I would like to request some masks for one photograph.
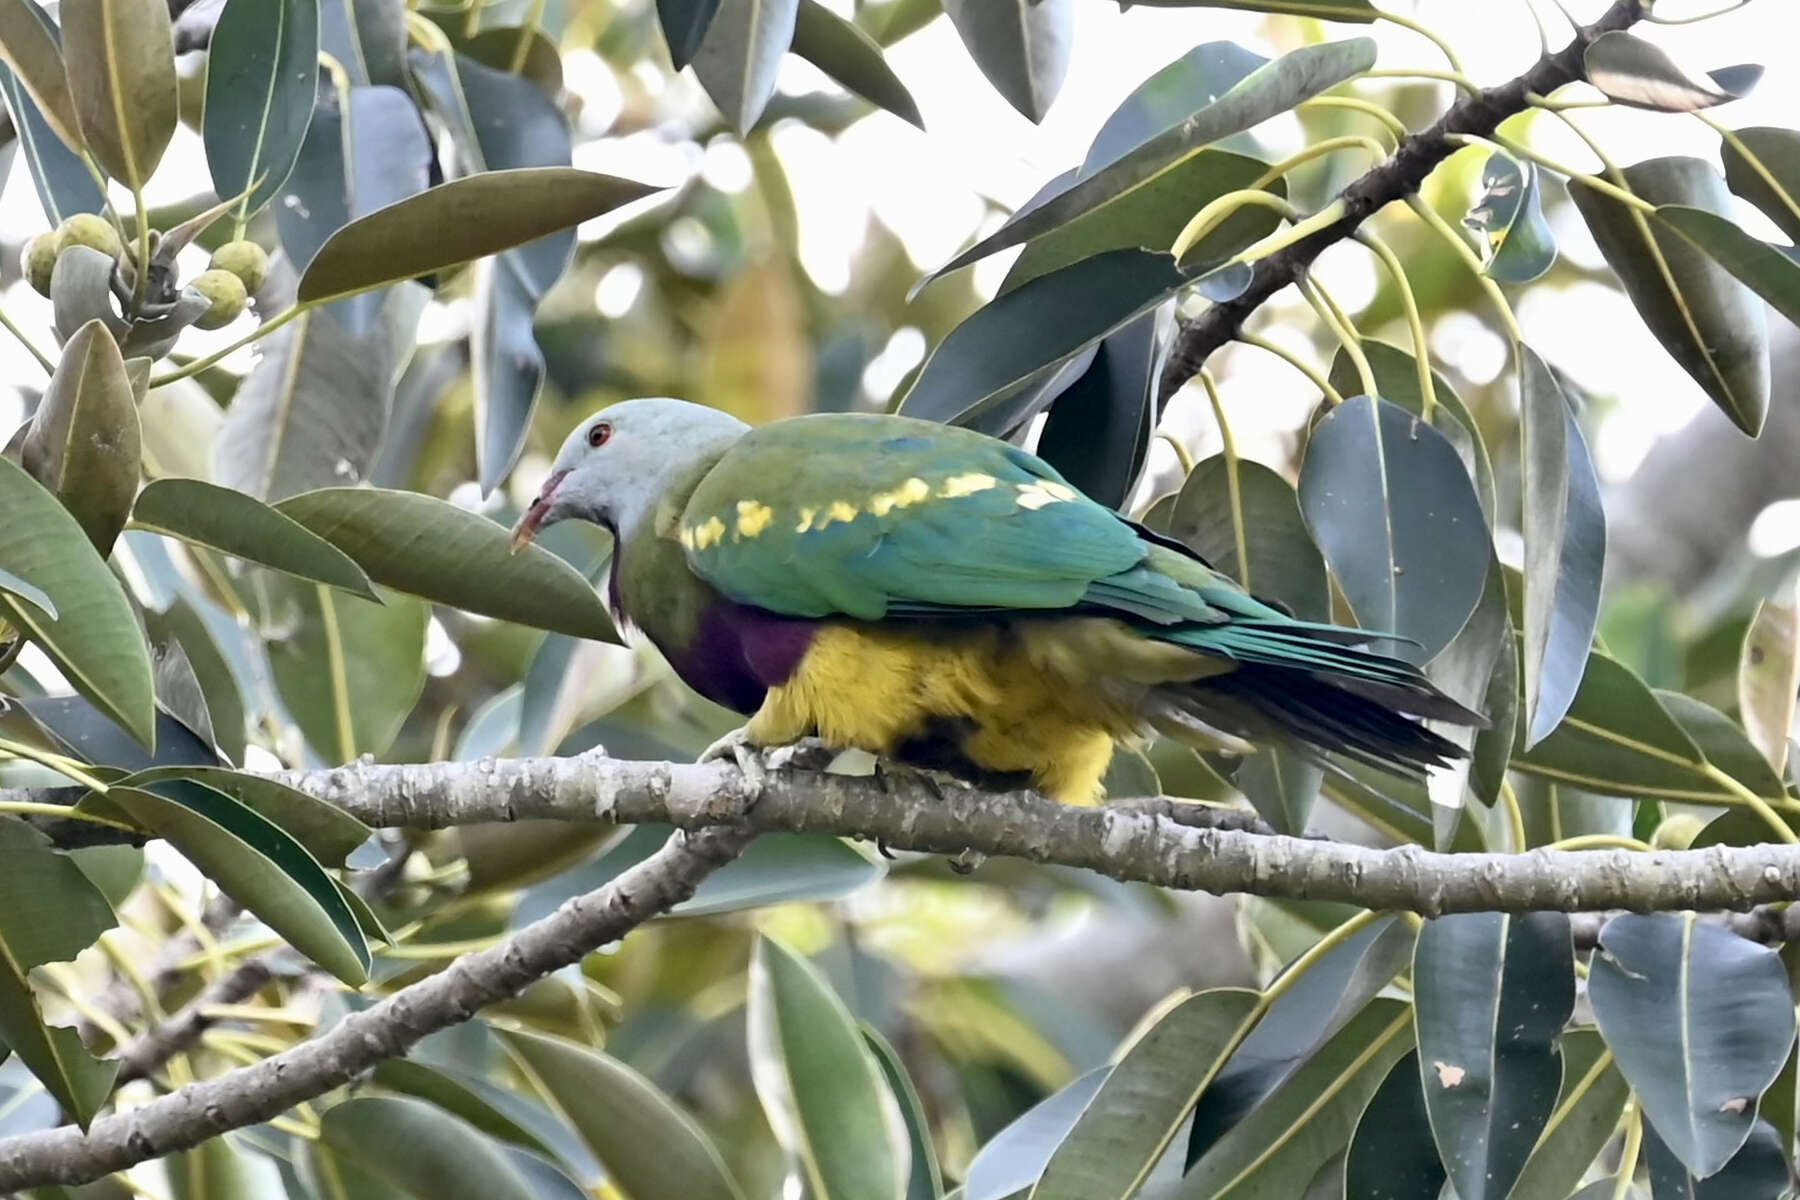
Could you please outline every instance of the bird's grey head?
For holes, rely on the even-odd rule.
[[[540,529],[571,517],[609,526],[614,532],[635,528],[671,486],[712,461],[749,428],[742,421],[718,410],[672,398],[655,397],[624,401],[597,412],[579,424],[565,440],[538,495],[512,531],[515,552],[529,542]]]

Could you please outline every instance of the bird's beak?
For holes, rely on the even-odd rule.
[[[554,492],[569,472],[565,470],[553,473],[545,480],[538,495],[523,514],[512,530],[510,546],[511,553],[517,554],[530,544],[549,513]]]

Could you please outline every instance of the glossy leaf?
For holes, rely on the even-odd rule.
[[[1615,103],[1663,112],[1691,112],[1729,102],[1747,95],[1762,75],[1762,68],[1732,68],[1702,76],[1681,67],[1661,47],[1622,30],[1610,30],[1591,41],[1584,54],[1588,81]]]
[[[1467,913],[1427,920],[1419,936],[1413,967],[1421,1087],[1439,1153],[1458,1195],[1465,1200],[1504,1200],[1556,1105],[1562,1073],[1556,1042],[1573,1009],[1575,993],[1573,948],[1566,914],[1544,912],[1527,914]]]
[[[1089,368],[1056,399],[1038,436],[1037,453],[1060,471],[1069,483],[1097,502],[1122,510],[1135,489],[1147,459],[1157,414],[1156,389],[1163,359],[1173,334],[1172,309],[1165,307],[1145,314],[1101,340]]]
[[[56,28],[35,0],[5,0],[0,3],[0,58],[11,78],[30,100],[40,120],[54,133],[59,143],[72,153],[83,145]]]
[[[318,585],[270,579],[273,638],[266,645],[273,682],[285,706],[313,749],[332,764],[351,762],[364,752],[380,754],[388,748],[417,700],[425,680],[424,649],[429,610],[423,603],[397,595],[384,596],[385,604],[356,599]]]
[[[1704,759],[1761,796],[1780,796],[1784,790],[1782,778],[1768,763],[1736,722],[1716,708],[1682,693],[1657,688],[1654,692],[1656,700],[1679,725],[1700,751]]]
[[[1109,116],[1090,145],[1079,172],[1083,176],[1090,175],[1217,100],[1222,95],[1270,60],[1228,40],[1199,44],[1142,82]]]
[[[44,836],[12,818],[0,818],[0,1045],[9,1046],[64,1109],[85,1129],[110,1090],[117,1065],[94,1058],[73,1028],[46,1025],[27,978],[29,971],[45,963],[71,961],[117,922],[104,897],[69,858],[54,852]]]
[[[1027,212],[1023,210],[992,234],[963,251],[927,278],[934,278],[1059,227],[1128,192],[1146,186],[1188,158],[1229,135],[1243,131],[1373,67],[1376,45],[1366,38],[1347,41],[1299,48],[1250,73],[1222,96],[1177,125],[1153,137],[1112,164],[1085,177],[1064,192]]]
[[[896,1102],[848,1011],[815,966],[765,935],[757,940],[751,963],[747,1018],[752,1076],[756,1091],[778,1140],[800,1163],[811,1193],[820,1200],[901,1200],[907,1190],[910,1172],[908,1139]]]
[[[882,55],[879,45],[860,29],[817,0],[799,0],[791,50],[820,69],[850,91],[922,129],[923,122],[913,98]]]
[[[970,423],[989,407],[1009,397],[1008,389],[1037,371],[1073,357],[1162,302],[1184,279],[1167,255],[1135,250],[1115,250],[1092,257],[1031,281],[980,308],[949,333],[930,356],[900,406],[904,414],[942,420],[955,413],[957,423]]]
[[[499,1103],[498,1089],[483,1078],[408,1058],[383,1059],[371,1075],[372,1081],[386,1089],[419,1098],[463,1120],[493,1138],[534,1151],[555,1160],[556,1148]],[[530,1104],[516,1093],[504,1093],[512,1108]],[[548,1110],[535,1109],[545,1122],[559,1121]]]
[[[1527,284],[1545,274],[1555,262],[1557,250],[1554,236],[1543,213],[1536,165],[1528,163],[1521,164],[1506,154],[1496,153],[1489,159],[1482,178],[1483,196],[1465,218],[1463,223],[1480,234],[1485,242],[1489,256],[1484,271],[1499,283]]]
[[[1760,431],[1767,411],[1770,386],[1767,327],[1763,308],[1752,292],[1663,222],[1653,220],[1594,190],[1572,180],[1569,194],[1642,318],[1665,348],[1739,428],[1753,436]],[[1626,168],[1623,173],[1633,192],[1654,205],[1682,205],[1724,215],[1732,202],[1723,181],[1709,163],[1689,158],[1658,158]]]
[[[1067,72],[1073,43],[1074,5],[1071,0],[944,0],[944,7],[968,51],[990,83],[1018,111],[1033,123],[1040,122],[1059,92]]]
[[[423,494],[370,488],[330,488],[298,495],[277,504],[278,511],[344,552],[377,583],[464,610],[579,637],[610,641],[617,638],[603,603],[588,580],[551,552],[535,546],[512,555],[506,528],[487,518]]]
[[[178,97],[170,16],[165,0],[89,0],[64,6],[59,12],[69,87],[82,138],[107,174],[129,187],[140,188],[156,168],[177,124]]]
[[[1614,1133],[1631,1092],[1597,1031],[1585,1028],[1569,1031],[1562,1038],[1563,1079],[1557,1103],[1513,1188],[1513,1197],[1566,1196],[1575,1188]]]
[[[704,39],[706,31],[720,6],[721,0],[657,0],[658,15],[673,65],[678,71],[689,64]]]
[[[717,1151],[695,1121],[638,1071],[610,1056],[561,1039],[524,1032],[503,1034],[504,1042],[572,1123],[616,1185],[632,1196],[678,1196],[695,1200],[742,1200]]]
[[[118,346],[101,321],[89,321],[68,341],[20,447],[20,464],[69,510],[102,557],[107,555],[123,526],[139,481],[141,436],[136,406]]]
[[[1124,1053],[1053,1156],[1032,1193],[1032,1200],[1099,1200],[1134,1196],[1169,1145],[1192,1106],[1263,1011],[1255,991],[1228,988],[1207,991],[1187,998],[1168,1012]]]
[[[1741,1150],[1719,1172],[1703,1179],[1695,1179],[1658,1135],[1653,1124],[1646,1121],[1643,1132],[1643,1157],[1648,1168],[1652,1200],[1781,1200],[1790,1195],[1792,1174],[1781,1138],[1767,1121],[1757,1120]]]
[[[1730,219],[1700,209],[1668,204],[1657,210],[1656,221],[1671,228],[1794,323],[1800,324],[1800,263],[1795,256],[1800,250],[1775,246],[1755,238]]]
[[[47,654],[73,686],[146,747],[154,743],[154,690],[148,651],[125,594],[75,520],[53,496],[10,461],[0,457],[0,510],[8,515],[0,525],[0,562],[48,596],[58,615],[53,622],[31,605],[16,604],[0,593],[0,616],[28,634]]]
[[[1759,604],[1745,635],[1738,666],[1737,699],[1745,733],[1777,773],[1785,771],[1800,682],[1800,610],[1792,584]]]
[[[1068,1134],[1111,1071],[1111,1066],[1102,1066],[1087,1072],[1019,1116],[984,1144],[969,1165],[961,1192],[952,1194],[964,1200],[1005,1200],[1030,1188],[1041,1176],[1053,1153]]]
[[[742,135],[754,126],[774,92],[781,61],[793,41],[799,0],[720,0],[691,61],[696,76],[728,122]]]
[[[1727,183],[1734,193],[1752,203],[1793,241],[1800,241],[1800,131],[1774,127],[1752,127],[1735,130],[1735,142],[1728,140],[1721,145],[1721,152]]]
[[[0,85],[32,180],[49,225],[55,226],[68,216],[78,212],[100,212],[104,206],[104,196],[80,157],[55,131],[17,76],[0,64]]]
[[[1794,1009],[1784,969],[1776,953],[1687,914],[1617,915],[1603,927],[1589,977],[1589,996],[1601,1031],[1646,1114],[1673,1155],[1698,1177],[1712,1176],[1735,1156],[1752,1130],[1758,1099],[1784,1064],[1795,1035]]]
[[[208,46],[203,131],[206,155],[215,193],[225,199],[249,192],[236,211],[240,220],[259,210],[280,191],[297,160],[310,123],[318,83],[319,35],[318,0],[227,0],[216,24]]]
[[[1523,661],[1527,733],[1525,748],[1543,740],[1564,716],[1578,689],[1598,621],[1606,532],[1597,476],[1583,434],[1553,373],[1531,347],[1520,345],[1524,475],[1524,600]]]
[[[1413,638],[1418,646],[1397,646],[1397,652],[1428,659],[1456,635],[1481,597],[1487,575],[1488,541],[1481,506],[1460,457],[1445,437],[1396,404],[1364,395],[1331,409],[1313,430],[1299,477],[1298,495],[1306,523],[1361,626]]]
[[[419,1099],[395,1097],[356,1097],[329,1108],[321,1119],[319,1146],[382,1189],[376,1195],[412,1197],[416,1200],[536,1200],[542,1194],[493,1142],[462,1121]]]
[[[297,577],[321,583],[370,599],[376,598],[369,576],[345,553],[285,514],[241,492],[192,479],[171,478],[152,482],[138,495],[131,517],[136,526],[206,546]]]
[[[910,1149],[910,1174],[905,1200],[939,1200],[943,1195],[941,1176],[930,1125],[919,1096],[898,1054],[876,1029],[864,1022],[861,1027],[864,1038],[900,1108],[907,1130]]]
[[[331,56],[346,70],[353,85],[385,85],[397,88],[407,88],[406,52],[407,38],[404,0],[319,0],[321,50]]]
[[[1448,1177],[1429,1134],[1430,1125],[1421,1090],[1418,1052],[1413,1050],[1396,1062],[1360,1116],[1346,1155],[1344,1200],[1438,1200]]]
[[[1213,566],[1243,584],[1253,595],[1285,605],[1304,621],[1329,620],[1329,583],[1324,562],[1305,527],[1295,489],[1276,472],[1253,460],[1213,456],[1194,466],[1178,494],[1166,532],[1189,545]]]
[[[1201,1156],[1171,1195],[1171,1200],[1243,1200],[1251,1196],[1298,1195],[1322,1165],[1348,1144],[1358,1118],[1394,1063],[1412,1048],[1411,1013],[1406,1003],[1379,997],[1370,1002],[1283,1079],[1260,1102]]]
[[[280,828],[323,865],[336,868],[371,836],[372,830],[338,806],[288,786],[275,779],[217,767],[184,765],[155,767],[135,773],[120,781],[121,785],[142,788],[168,780],[186,780],[203,785],[228,796]]]
[[[219,790],[192,780],[164,778],[138,786],[116,786],[106,793],[103,806],[116,807],[175,847],[221,889],[303,954],[353,988],[366,981],[371,958],[359,926],[330,877],[300,843],[274,823]]]

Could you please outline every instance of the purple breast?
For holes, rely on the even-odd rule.
[[[722,600],[702,613],[691,645],[668,655],[672,665],[687,685],[714,702],[742,713],[752,713],[762,702],[766,689],[784,684],[793,674],[806,652],[818,627],[815,621],[777,616],[763,609]]]

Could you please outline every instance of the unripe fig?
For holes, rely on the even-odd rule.
[[[210,307],[194,322],[199,328],[210,330],[223,327],[243,312],[246,306],[247,294],[243,281],[229,270],[209,269],[194,277],[187,285],[197,291],[209,301]]]
[[[22,273],[33,289],[48,298],[50,292],[50,286],[58,251],[56,231],[46,231],[30,239],[25,246],[21,258]]]
[[[209,263],[211,269],[228,271],[239,279],[248,293],[255,293],[262,285],[267,276],[268,256],[261,246],[245,239],[227,243],[214,252]]]
[[[1703,819],[1692,814],[1683,813],[1667,817],[1653,832],[1650,841],[1655,849],[1684,850],[1690,848],[1693,841],[1705,827],[1706,823]]]
[[[66,218],[56,229],[56,248],[58,253],[72,245],[82,245],[99,251],[116,260],[122,256],[124,248],[118,233],[112,224],[98,214],[80,213]]]

